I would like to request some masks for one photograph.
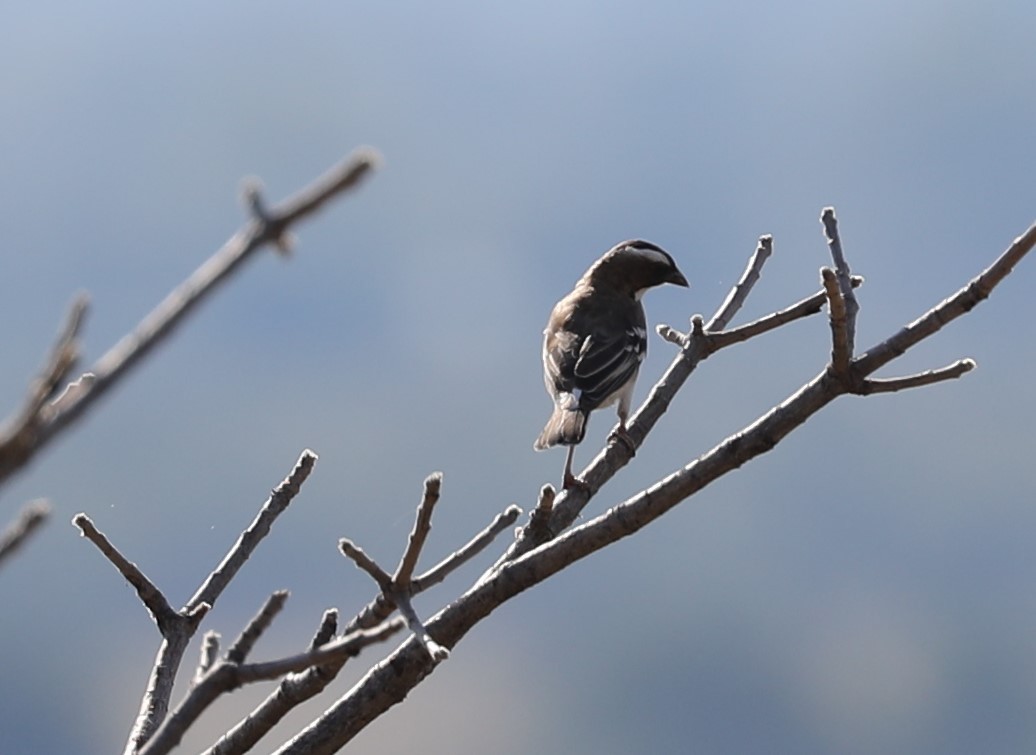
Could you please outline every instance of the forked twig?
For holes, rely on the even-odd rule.
[[[74,522],[84,536],[90,540],[136,590],[141,600],[153,616],[163,638],[141,703],[141,707],[125,748],[126,755],[135,755],[165,720],[176,676],[189,643],[201,620],[258,545],[269,533],[273,523],[292,501],[311,472],[317,457],[309,450],[302,453],[290,475],[274,489],[254,521],[245,530],[220,563],[181,610],[176,611],[158,588],[98,530],[85,514],[76,515]],[[231,651],[240,654],[247,651],[251,637],[243,635],[239,643],[245,643]],[[209,637],[207,653],[214,653],[218,637]],[[203,658],[199,673],[204,677],[206,662]]]
[[[636,532],[723,475],[765,453],[837,397],[853,392],[852,385],[825,368],[786,400],[687,465],[607,511],[505,561],[496,563],[474,586],[425,622],[426,629],[443,645],[452,647],[470,629],[508,599],[548,578],[578,560]],[[279,751],[277,755],[322,755],[337,752],[370,722],[404,698],[437,667],[418,643],[406,642],[370,670],[362,680]],[[1019,259],[1036,245],[1036,224],[958,295],[941,302],[913,324],[880,344],[877,358],[870,349],[854,361],[850,372],[866,378],[892,348],[917,343],[920,329],[933,333],[985,297]],[[967,360],[938,372],[944,378],[968,365]]]
[[[257,211],[262,205],[254,196],[248,200],[253,218],[170,293],[126,335],[107,351],[75,385],[75,390],[59,395],[58,390],[76,360],[76,339],[86,307],[84,296],[76,300],[51,359],[30,395],[25,407],[0,435],[0,482],[21,468],[65,428],[82,415],[104,394],[121,381],[137,363],[159,344],[248,259],[269,243],[286,249],[289,229],[338,195],[356,186],[379,162],[378,153],[368,148],[359,150],[308,186],[269,210]],[[57,397],[48,408],[46,399]]]

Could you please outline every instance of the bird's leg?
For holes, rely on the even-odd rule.
[[[636,450],[635,444],[633,439],[628,432],[626,426],[624,418],[620,418],[620,420],[616,427],[610,433],[608,438],[609,442],[620,442],[627,447],[631,457],[635,456]]]
[[[568,490],[574,488],[580,488],[586,490],[588,487],[586,483],[576,477],[572,474],[571,467],[574,455],[575,445],[569,445],[563,474],[563,489]]]

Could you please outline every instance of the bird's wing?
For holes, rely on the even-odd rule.
[[[587,337],[582,344],[573,374],[575,386],[580,392],[580,406],[587,410],[592,410],[603,403],[635,376],[646,351],[646,333],[642,328],[631,327],[610,337],[596,333]]]

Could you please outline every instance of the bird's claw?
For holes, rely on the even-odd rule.
[[[620,442],[625,445],[631,457],[635,456],[636,452],[636,447],[633,439],[624,426],[620,424],[614,428],[608,437],[609,443]]]
[[[589,493],[589,485],[585,482],[569,472],[564,475],[563,484],[563,489],[567,491],[575,489],[585,493]]]

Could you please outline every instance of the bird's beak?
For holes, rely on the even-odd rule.
[[[666,282],[683,287],[689,287],[689,284],[684,275],[678,270],[674,269],[670,275],[666,278]]]

